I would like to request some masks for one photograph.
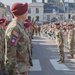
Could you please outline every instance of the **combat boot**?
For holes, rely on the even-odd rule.
[[[56,62],[60,62],[62,60],[60,59]]]
[[[74,55],[72,53],[71,56],[68,56],[69,59],[73,59],[74,57]]]
[[[61,60],[62,61],[57,62],[60,64],[64,63],[64,56]]]
[[[60,55],[59,51],[58,54],[59,55]]]

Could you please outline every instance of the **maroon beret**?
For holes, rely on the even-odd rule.
[[[28,19],[26,19],[25,22],[29,22],[30,24],[31,25],[32,25],[32,21]]]
[[[71,24],[68,24],[68,26],[73,26],[72,22]]]
[[[56,22],[55,25],[60,25],[60,22]]]
[[[25,22],[31,22],[31,20],[27,19],[26,18]]]
[[[24,25],[25,28],[29,28],[30,27],[30,23],[26,22]]]
[[[16,2],[17,3],[14,3],[10,9],[11,13],[12,13],[17,16],[22,15],[27,12],[28,8],[28,4],[26,2],[25,4]]]
[[[6,26],[12,21],[6,21],[5,27]]]
[[[29,28],[31,25],[31,21],[27,19],[26,18],[24,26],[25,28]]]
[[[0,24],[3,24],[5,21],[5,19],[0,19]]]

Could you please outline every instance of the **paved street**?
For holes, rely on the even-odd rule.
[[[75,75],[75,59],[67,59],[67,55],[69,54],[68,50],[66,48],[64,49],[65,53],[65,63],[63,64],[58,64],[57,61],[59,58],[59,56],[57,52],[57,47],[55,41],[54,41],[42,36],[41,37],[37,36],[34,36],[33,43],[32,41],[33,45],[33,56],[32,54],[33,62],[33,67],[30,68],[30,75]]]

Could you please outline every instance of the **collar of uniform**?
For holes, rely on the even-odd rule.
[[[24,29],[23,23],[22,25],[17,19],[17,23],[18,23],[20,27]]]
[[[13,18],[12,20],[17,22],[20,27],[24,29],[24,25],[20,23],[17,19]]]

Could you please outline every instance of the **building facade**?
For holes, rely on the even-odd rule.
[[[10,6],[6,5],[4,5],[1,1],[0,3],[0,18],[6,18],[6,20],[11,20],[12,18],[12,16],[10,12]]]
[[[43,22],[44,10],[44,4],[40,2],[32,2],[34,3],[30,3],[28,6],[28,11],[27,18],[31,20],[35,20],[33,21],[38,22],[42,23]]]
[[[45,3],[44,6],[44,21],[45,21],[51,22],[60,21],[64,20],[64,12],[65,14],[64,8],[62,3]]]
[[[50,2],[60,2],[60,0],[47,0],[48,4]]]
[[[10,11],[10,6],[6,5],[5,8],[6,8],[6,12],[5,16],[7,20],[12,20],[12,15]]]
[[[28,16],[27,14],[28,19],[33,20],[36,22],[49,22],[47,23],[51,22],[62,21],[66,21],[67,19],[67,21],[71,19],[74,14],[75,16],[75,3],[66,3],[68,4],[64,3],[64,0],[61,1],[63,2],[58,2],[61,0],[59,0],[56,2],[45,3],[44,0],[41,1],[43,2],[33,2],[29,4],[28,9]],[[54,2],[56,0],[53,0]],[[52,1],[50,0],[47,1]]]
[[[5,18],[5,8],[4,4],[0,2],[0,18]]]

